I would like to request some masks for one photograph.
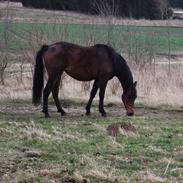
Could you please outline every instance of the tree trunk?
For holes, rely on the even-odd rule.
[[[3,68],[0,72],[0,84],[2,85],[6,84],[4,82],[4,70]]]

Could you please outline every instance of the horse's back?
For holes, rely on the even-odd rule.
[[[51,69],[57,70],[58,69],[66,71],[67,74],[76,79],[82,81],[88,81],[96,79],[98,77],[112,77],[113,73],[113,68],[112,59],[109,54],[104,45],[96,45],[89,47],[85,47],[78,45],[70,43],[63,42],[59,42],[52,45],[50,45],[47,51],[44,55],[45,65],[47,69],[48,73]]]

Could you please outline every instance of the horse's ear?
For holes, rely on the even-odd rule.
[[[136,89],[137,82],[136,80],[133,85]]]

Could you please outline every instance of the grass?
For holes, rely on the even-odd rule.
[[[123,114],[119,104],[112,105],[111,107],[106,107],[109,115],[107,118],[102,118],[98,113],[96,104],[94,105],[92,116],[88,117],[84,116],[83,104],[66,100],[70,104],[66,110],[70,111],[66,117],[62,117],[57,113],[54,112],[55,108],[51,105],[51,113],[52,117],[49,119],[44,119],[43,114],[39,112],[40,109],[31,107],[28,101],[19,102],[5,101],[1,103],[0,124],[0,131],[1,135],[0,144],[0,177],[1,182],[48,182],[53,181],[58,182],[67,178],[72,178],[78,181],[85,179],[93,183],[102,182],[115,182],[116,179],[119,182],[150,182],[152,178],[165,181],[166,182],[181,182],[183,174],[182,170],[183,166],[182,151],[183,147],[182,134],[183,128],[182,121],[183,119],[182,114],[183,110],[179,108],[172,108],[167,106],[151,107],[141,105],[137,105],[137,115],[131,118],[127,117]],[[106,129],[109,124],[117,122],[125,122],[129,122],[135,126],[138,133],[134,136],[125,137],[118,135],[116,138],[108,136]],[[32,156],[25,155],[29,151],[35,152]],[[7,107],[5,111],[1,109]],[[168,170],[166,170],[168,164]]]
[[[85,42],[89,41],[87,36],[91,36],[95,43],[107,43],[108,38],[107,37],[109,29],[107,25],[99,25],[75,24],[71,24],[37,23],[12,23],[11,27],[11,31],[9,37],[9,48],[12,52],[16,52],[25,49],[30,49],[33,45],[30,44],[30,38],[36,36],[38,32],[45,40],[50,39],[46,43],[50,42],[51,39],[57,34],[58,34],[56,41],[65,40],[69,42],[72,42],[80,44],[86,44]],[[112,44],[119,50],[123,52],[127,51],[127,47],[125,39],[130,39],[127,41],[132,43],[133,45],[137,40],[139,45],[143,47],[147,44],[154,42],[155,46],[158,53],[168,53],[169,45],[167,35],[170,31],[170,46],[172,52],[178,52],[182,51],[183,41],[183,29],[176,27],[165,27],[137,26],[115,25],[112,33],[113,37]],[[4,23],[0,22],[0,31],[1,33],[0,36],[2,40],[3,34],[2,36],[3,30],[3,24]]]

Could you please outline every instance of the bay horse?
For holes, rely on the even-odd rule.
[[[58,111],[62,115],[66,115],[66,114],[62,107],[58,98],[59,87],[61,76],[64,71],[70,76],[75,79],[81,81],[89,81],[94,80],[93,86],[91,91],[89,100],[86,106],[86,115],[90,115],[90,110],[92,102],[99,88],[99,111],[102,116],[107,116],[103,106],[104,100],[105,91],[108,81],[115,76],[119,79],[123,89],[122,100],[126,109],[128,117],[134,115],[134,102],[137,96],[136,86],[137,82],[133,82],[133,77],[129,67],[123,57],[118,53],[111,47],[107,45],[103,44],[97,44],[90,47],[86,47],[75,44],[64,42],[58,42],[47,46],[49,45],[43,45],[37,53],[33,79],[33,92],[32,101],[34,105],[40,104],[43,92],[43,109],[42,111],[45,115],[45,117],[49,117],[48,108],[48,98],[51,91]],[[46,69],[48,74],[48,81],[43,91],[44,83],[44,65]]]

